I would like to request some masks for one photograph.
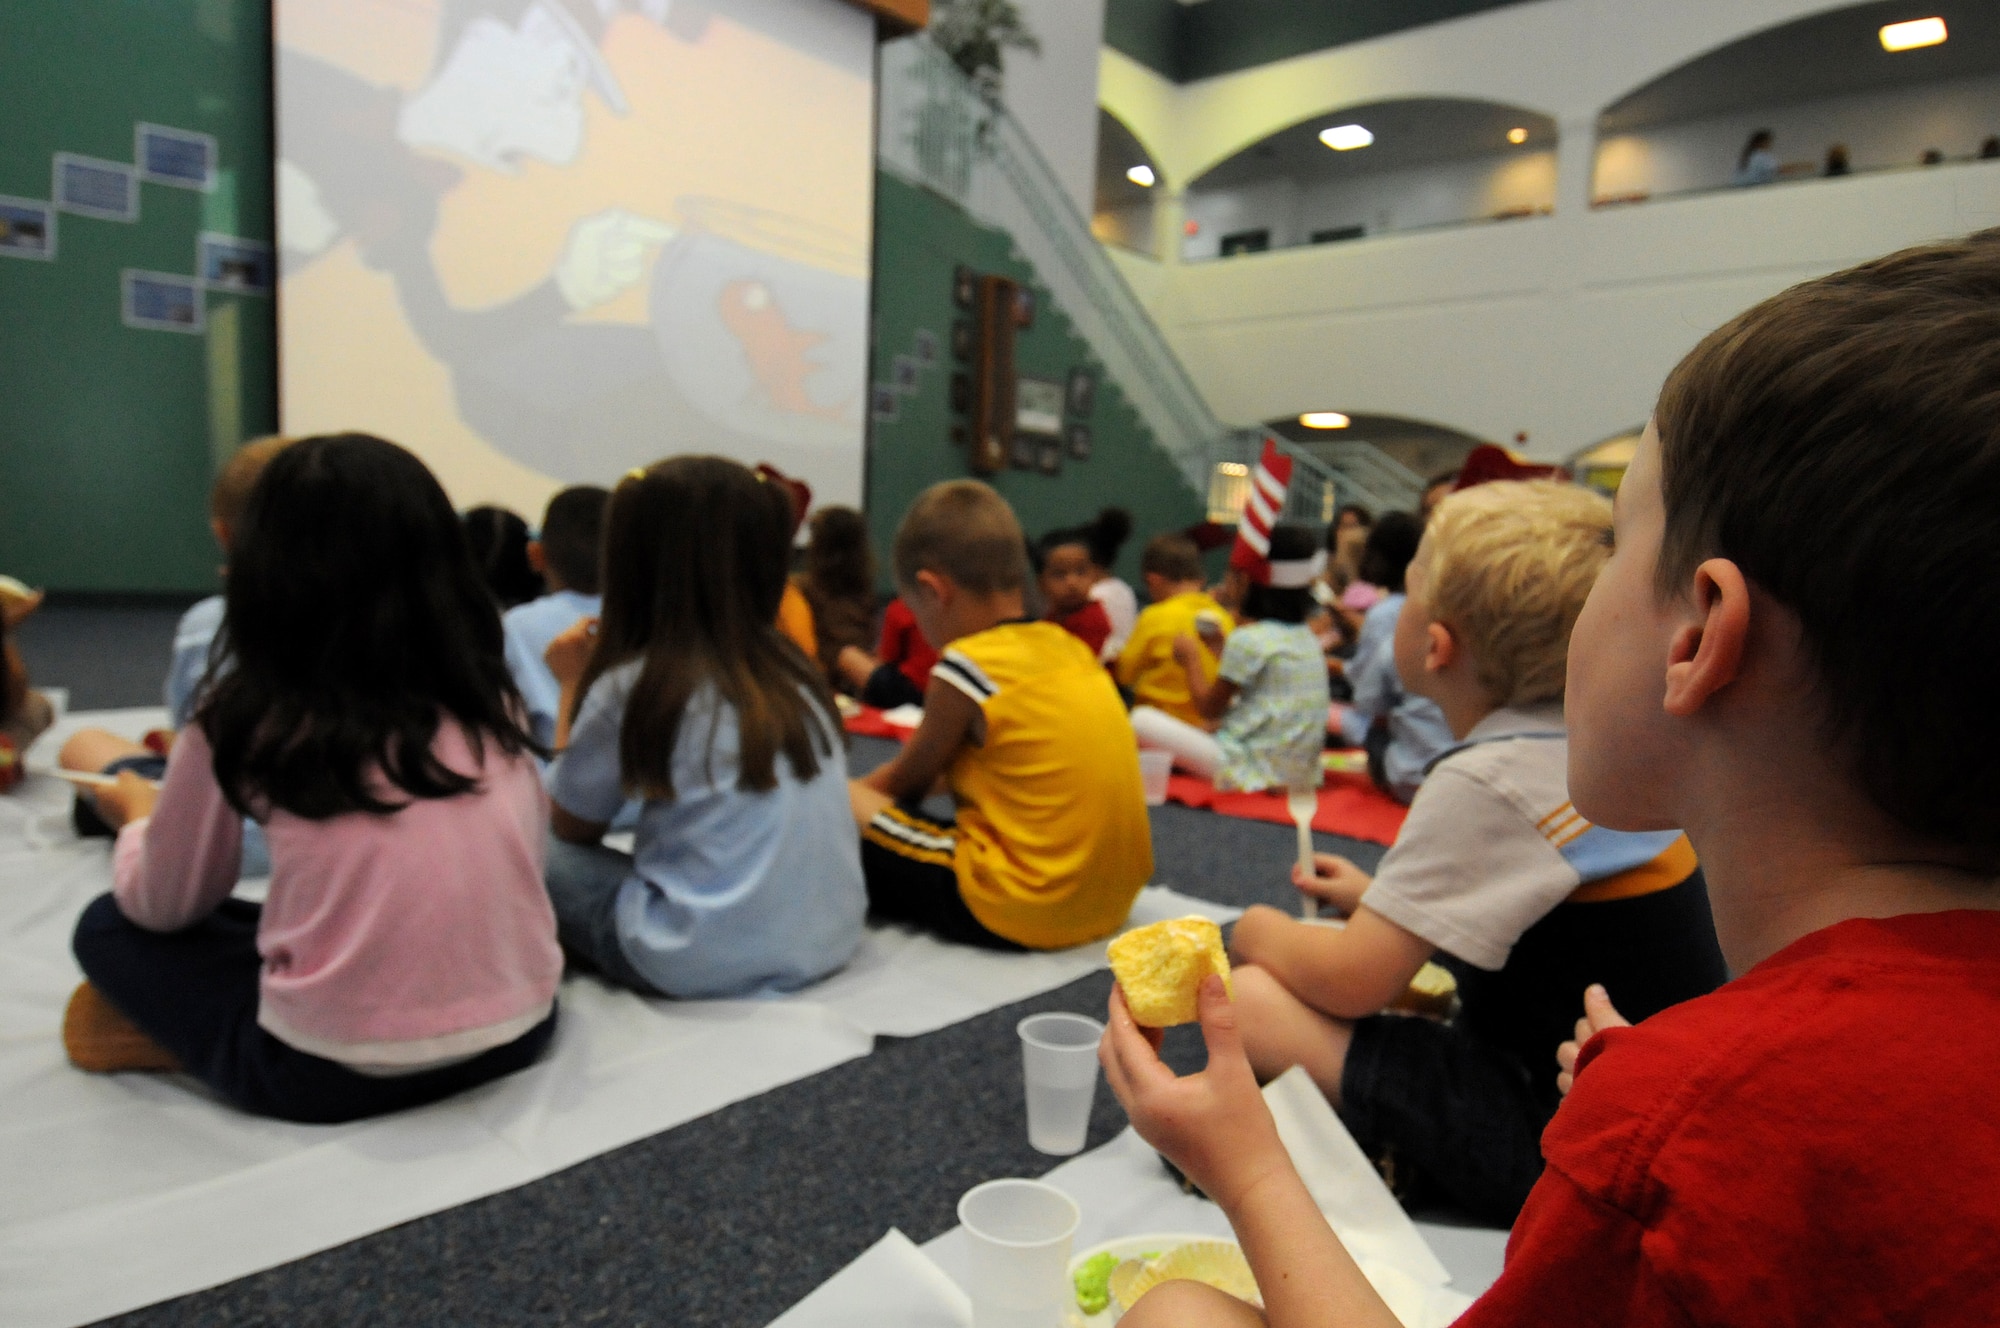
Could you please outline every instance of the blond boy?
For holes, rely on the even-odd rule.
[[[1570,631],[1606,554],[1611,505],[1588,490],[1549,481],[1489,483],[1440,503],[1411,565],[1395,639],[1396,666],[1408,690],[1438,703],[1457,742],[1434,761],[1402,832],[1372,879],[1345,859],[1322,854],[1316,876],[1295,883],[1350,916],[1345,930],[1308,927],[1266,907],[1247,913],[1234,932],[1240,1017],[1252,1066],[1265,1078],[1304,1064],[1372,1155],[1395,1159],[1397,1174],[1492,1222],[1510,1223],[1542,1169],[1537,1140],[1558,1102],[1554,1060],[1586,985],[1614,978],[1636,1017],[1709,991],[1726,979],[1694,854],[1677,829],[1629,835],[1592,826],[1569,804],[1563,673]],[[1451,1024],[1381,1014],[1423,963],[1439,952],[1456,961],[1463,1010]]]
[[[1027,620],[1024,603],[1026,568],[1023,534],[1007,502],[984,484],[967,480],[936,484],[918,497],[897,532],[892,558],[899,589],[927,640],[942,653],[929,681],[921,724],[897,758],[851,785],[872,914],[913,923],[955,941],[1001,948],[1053,949],[1104,937],[1121,925],[1152,867],[1150,835],[1132,732],[1110,676],[1088,648],[1057,624]],[[942,778],[957,804],[956,823],[933,820],[915,808]]]

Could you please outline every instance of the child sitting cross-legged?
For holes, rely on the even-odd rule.
[[[84,909],[72,945],[86,979],[66,1010],[62,1036],[73,1063],[90,1070],[184,1069],[241,1110],[313,1123],[353,1119],[429,1102],[531,1064],[553,1036],[561,955],[541,875],[548,810],[520,703],[504,664],[499,620],[443,488],[411,453],[374,437],[343,435],[297,441],[268,462],[232,544],[222,651],[157,788],[128,770],[98,795],[122,824],[113,855],[113,890]],[[273,866],[265,904],[233,899],[246,814],[264,825]]]
[[[1407,596],[1396,625],[1395,653],[1407,687],[1439,704],[1458,742],[1436,760],[1395,843],[1372,880],[1342,858],[1321,856],[1318,876],[1297,883],[1351,917],[1344,931],[1306,925],[1268,908],[1253,909],[1236,927],[1232,947],[1244,966],[1236,991],[1250,1062],[1267,1078],[1297,1063],[1311,1072],[1370,1155],[1394,1158],[1396,1175],[1441,1192],[1476,1217],[1508,1224],[1542,1169],[1537,1139],[1558,1101],[1552,1057],[1572,1026],[1580,992],[1593,981],[1617,981],[1636,1018],[1713,989],[1725,978],[1694,856],[1677,830],[1630,834],[1593,827],[1569,805],[1562,699],[1568,635],[1605,553],[1611,505],[1580,487],[1541,481],[1490,484],[1450,497],[1436,511],[1407,573]],[[1462,1010],[1451,1025],[1381,1013],[1436,950],[1457,959]]]
[[[1033,547],[1034,561],[1046,619],[1074,635],[1100,658],[1113,626],[1104,605],[1090,594],[1101,574],[1093,562],[1086,529],[1060,529],[1044,535]]]
[[[1058,949],[1103,937],[1119,928],[1152,869],[1151,841],[1134,740],[1114,684],[1092,650],[1057,624],[1028,620],[1024,613],[1026,562],[1020,527],[1005,500],[984,484],[967,480],[934,484],[908,510],[894,541],[893,566],[900,590],[925,635],[943,654],[931,674],[921,725],[895,759],[852,785],[852,812],[863,833],[862,856],[871,910],[878,917],[914,923],[951,940],[998,948]],[[942,777],[957,803],[956,823],[939,823],[915,808]]]
[[[820,668],[775,625],[786,583],[793,503],[784,488],[721,456],[672,458],[624,477],[610,496],[604,543],[603,617],[575,625],[550,644],[547,661],[563,688],[556,742],[561,751],[547,776],[554,807],[547,882],[566,951],[620,986],[678,997],[726,998],[794,991],[842,967],[859,946],[866,904],[855,832],[849,815],[840,720]],[[627,798],[643,799],[630,856],[600,843]]]
[[[1627,1026],[1620,973],[1586,992],[1576,1039],[1558,1052],[1569,1092],[1541,1139],[1546,1166],[1513,1228],[1501,1277],[1457,1322],[1460,1328],[1602,1323],[1634,1328],[1912,1324],[1965,1328],[1994,1322],[2000,1163],[1991,1112],[2000,1084],[1990,1031],[2000,1020],[2000,700],[1991,680],[2000,589],[2000,230],[1900,252],[1784,291],[1711,332],[1670,374],[1616,497],[1615,545],[1576,624],[1568,658],[1569,789],[1579,816],[1637,833],[1682,825],[1703,863],[1721,947],[1736,978],[1719,990]],[[1173,1282],[1142,1298],[1120,1325],[1392,1325],[1395,1321],[1316,1210],[1262,1103],[1237,1029],[1249,1022],[1212,978],[1201,996],[1208,1068],[1177,1080],[1115,999],[1104,1053],[1109,1080],[1141,1133],[1171,1156],[1227,1212],[1265,1295],[1262,1313],[1204,1288]]]
[[[1182,636],[1200,643],[1202,682],[1213,686],[1220,644],[1234,625],[1233,617],[1205,590],[1200,551],[1191,539],[1176,532],[1153,537],[1142,552],[1141,569],[1150,602],[1139,614],[1135,626],[1112,668],[1118,683],[1129,691],[1134,705],[1150,706],[1190,725],[1200,725],[1204,717],[1194,704],[1186,669],[1175,649]]]
[[[1142,703],[1129,716],[1140,745],[1170,751],[1177,766],[1211,779],[1218,789],[1248,791],[1319,784],[1330,701],[1327,668],[1317,638],[1305,622],[1315,605],[1309,588],[1325,564],[1316,538],[1304,527],[1282,523],[1270,531],[1268,556],[1231,568],[1230,577],[1242,583],[1240,626],[1229,632],[1212,675],[1209,670],[1215,646],[1191,632],[1177,636],[1172,645],[1196,719],[1191,721]]]

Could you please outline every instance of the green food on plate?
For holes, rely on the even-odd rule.
[[[1113,1254],[1107,1252],[1097,1254],[1079,1265],[1073,1276],[1073,1280],[1078,1308],[1086,1315],[1096,1315],[1108,1308],[1110,1300],[1108,1282],[1112,1271],[1119,1261]]]

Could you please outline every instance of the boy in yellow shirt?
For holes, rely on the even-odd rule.
[[[1207,682],[1213,686],[1217,673],[1220,646],[1234,624],[1231,614],[1206,592],[1199,550],[1187,536],[1171,532],[1151,539],[1142,556],[1141,569],[1151,603],[1139,616],[1130,638],[1113,665],[1117,681],[1130,692],[1134,706],[1150,706],[1197,727],[1207,724],[1190,695],[1187,670],[1175,654],[1175,641],[1185,635],[1201,643],[1201,663]]]
[[[1021,528],[1006,501],[985,484],[964,479],[934,485],[917,498],[898,530],[892,556],[898,587],[926,638],[942,652],[926,692],[923,721],[896,759],[850,785],[872,915],[916,924],[948,939],[997,948],[1056,949],[1104,937],[1119,928],[1152,869],[1150,834],[1132,732],[1111,678],[1088,648],[1057,624],[1029,620],[1024,610],[1025,550]],[[957,804],[956,824],[932,820],[913,808],[943,777]]]

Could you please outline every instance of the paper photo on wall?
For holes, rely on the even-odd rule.
[[[217,142],[212,135],[141,122],[136,125],[134,157],[141,177],[146,182],[209,192],[216,184]]]
[[[273,253],[268,244],[205,231],[198,237],[196,272],[208,289],[221,292],[254,295],[269,295],[273,284]]]
[[[125,269],[121,274],[122,320],[126,326],[139,329],[199,334],[204,332],[206,304],[203,283],[198,279],[180,275]]]
[[[133,222],[139,218],[139,197],[137,176],[131,165],[67,153],[54,153],[52,191],[54,205],[62,211],[102,220]]]
[[[0,257],[52,260],[56,257],[56,213],[51,204],[46,201],[0,196]]]

